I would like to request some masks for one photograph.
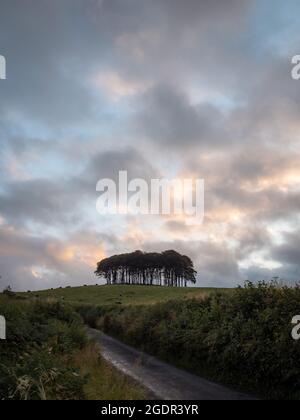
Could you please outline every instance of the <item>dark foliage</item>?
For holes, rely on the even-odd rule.
[[[5,317],[7,322],[7,339],[0,344],[0,399],[80,399],[84,398],[83,387],[86,379],[80,375],[78,370],[72,363],[73,352],[83,347],[86,342],[86,336],[80,316],[72,309],[59,303],[31,302],[15,300],[11,298],[1,300],[0,311]]]
[[[136,251],[132,253],[117,255],[104,259],[97,264],[97,269],[94,274],[105,278],[108,284],[130,284],[180,286],[186,286],[188,282],[196,283],[195,277],[196,271],[194,270],[193,263],[189,257],[172,250],[168,250],[161,253],[144,253],[141,251]]]
[[[296,314],[300,314],[300,287],[290,288],[261,283],[257,286],[247,283],[245,288],[239,288],[232,292],[212,295],[201,300],[181,300],[146,306],[110,308],[103,307],[98,309],[86,308],[86,319],[99,328],[134,346],[176,365],[245,391],[271,398],[300,399],[300,342],[294,341],[291,336],[291,320]]]

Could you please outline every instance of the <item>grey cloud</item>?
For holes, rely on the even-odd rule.
[[[148,159],[132,147],[104,152],[100,152],[91,158],[82,176],[83,179],[95,182],[102,178],[109,178],[115,180],[118,178],[118,172],[122,170],[127,171],[129,179],[132,178],[137,178],[150,179],[154,177],[157,171]]]
[[[30,179],[3,183],[4,191],[0,192],[0,213],[11,223],[15,223],[19,225],[26,225],[30,222],[40,223],[46,226],[50,224],[54,226],[68,225],[70,227],[84,220],[83,207],[88,205],[94,210],[97,198],[96,185],[99,179],[108,178],[118,181],[119,171],[124,170],[128,172],[128,180],[135,178],[142,178],[148,180],[157,176],[157,172],[143,156],[133,148],[118,151],[100,152],[88,160],[79,174],[75,174],[67,178],[49,179]]]
[[[7,60],[7,80],[1,86],[1,94],[0,105],[1,119],[20,123],[22,119],[30,118],[33,123],[46,124],[49,128],[56,127],[62,127],[67,124],[82,125],[92,121],[97,116],[101,119],[101,110],[96,113],[95,108],[96,104],[92,93],[85,85],[87,76],[94,65],[95,57],[105,52],[106,47],[101,37],[96,40],[94,26],[86,14],[84,1],[78,0],[72,1],[68,0],[48,2],[44,0],[39,1],[25,0],[21,2],[16,0],[4,0],[1,4],[0,29],[1,49]],[[86,42],[90,48],[86,49]]]
[[[55,243],[60,247],[83,223],[86,229],[80,236],[95,240],[87,232],[96,225],[85,209],[94,209],[97,196],[95,186],[99,178],[117,178],[118,170],[127,170],[130,178],[141,177],[147,179],[160,176],[168,165],[180,168],[184,174],[193,174],[206,179],[206,228],[217,234],[221,224],[228,226],[222,245],[203,240],[187,242],[179,241],[157,244],[143,243],[146,249],[175,248],[192,256],[199,271],[199,285],[234,285],[245,277],[272,276],[275,271],[254,267],[242,271],[237,264],[253,253],[262,251],[283,264],[280,274],[291,279],[297,278],[297,235],[286,235],[284,244],[276,247],[268,230],[272,222],[297,223],[300,206],[300,197],[297,188],[280,188],[276,183],[256,188],[260,180],[279,177],[284,171],[295,170],[296,177],[299,157],[298,124],[300,89],[290,76],[290,49],[277,54],[268,39],[269,28],[257,27],[255,1],[154,0],[147,2],[136,0],[3,0],[1,4],[0,27],[0,53],[6,55],[8,79],[0,85],[0,141],[1,165],[0,215],[11,225],[9,229],[2,228],[1,269],[19,285],[38,288],[40,281],[30,274],[30,266],[40,263],[49,269],[47,286],[75,282],[88,276],[87,268],[76,264],[72,267],[53,258],[46,245],[54,238],[36,239],[29,226],[60,228],[62,238]],[[139,84],[144,87],[134,95],[113,103],[88,78],[102,72],[114,72],[122,80]],[[30,164],[33,153],[39,156],[39,164],[55,162],[54,155],[60,163],[52,175],[41,177],[35,172],[34,178],[22,180],[12,179],[6,168],[10,157]],[[244,213],[243,220],[235,225],[224,218],[214,219],[213,211],[223,207]],[[104,238],[106,244],[111,240],[111,252],[122,252],[131,245],[117,238]],[[180,223],[167,222],[164,232],[189,233]],[[231,239],[237,242],[237,249],[231,249],[228,244]],[[300,35],[295,32],[292,42],[295,46]],[[276,34],[284,32],[285,27],[276,28]],[[27,228],[19,236],[13,231]],[[72,138],[77,129],[80,133],[77,138]],[[38,141],[41,136],[49,141]]]
[[[152,250],[162,251],[168,249],[175,249],[179,252],[190,256],[194,262],[195,268],[198,272],[197,277],[197,286],[202,287],[231,287],[239,284],[243,282],[243,278],[239,270],[237,262],[234,253],[227,248],[225,244],[216,244],[203,241],[183,241],[178,240],[171,242],[148,242],[144,244],[144,251],[154,251]]]
[[[292,274],[292,278],[298,282],[300,282],[300,233],[299,229],[294,232],[286,233],[284,236],[284,243],[276,246],[271,247],[270,253],[277,261],[281,262],[286,269],[285,274],[283,270],[283,276],[285,277]]]
[[[188,98],[173,87],[165,85],[158,85],[153,89],[144,94],[140,101],[139,111],[136,116],[136,122],[138,133],[152,141],[156,142],[159,147],[163,145],[170,147],[179,147],[184,148],[199,145],[203,147],[215,146],[218,144],[226,142],[226,131],[221,132],[220,127],[224,128],[224,117],[218,109],[208,104],[202,104],[197,106],[190,104]]]
[[[205,205],[207,213],[225,205],[244,212],[247,216],[247,223],[252,225],[252,220],[266,223],[271,221],[289,219],[298,215],[300,207],[300,196],[295,184],[289,185],[289,174],[297,176],[298,171],[299,153],[287,149],[284,152],[281,148],[260,146],[255,148],[253,144],[245,144],[239,147],[230,148],[228,153],[222,150],[222,153],[214,151],[210,153],[195,153],[193,158],[188,157],[183,168],[195,177],[205,179],[206,198]]]
[[[72,219],[72,212],[74,204],[74,195],[77,192],[71,189],[71,184],[60,183],[61,185],[52,182],[48,180],[29,180],[27,181],[22,181],[6,184],[6,192],[1,193],[0,212],[8,221],[20,224],[26,224],[31,221],[42,223],[46,225],[51,224],[59,224],[68,222],[70,223],[74,222],[74,214]]]
[[[107,246],[114,243],[116,239],[112,235],[108,235],[86,229],[84,232],[79,231],[70,235],[65,239],[60,239],[46,235],[34,236],[28,231],[22,229],[16,230],[8,225],[0,225],[0,290],[8,285],[12,286],[14,290],[33,290],[70,285],[95,284],[97,281],[93,273],[94,268],[88,264],[76,254],[73,259],[67,260],[60,257],[60,253],[70,246],[78,246],[84,248],[84,243],[96,250],[99,250],[99,260],[101,257],[101,246]]]
[[[267,229],[265,224],[253,220],[245,226],[241,226],[238,228],[235,226],[230,226],[229,230],[229,234],[230,238],[235,240],[238,244],[236,249],[235,254],[237,261],[247,260],[247,258],[251,256],[251,254],[261,250],[268,249],[272,244],[272,239],[270,234]]]
[[[294,284],[293,280],[294,276],[290,277],[291,273],[285,269],[284,270],[258,267],[257,265],[253,265],[246,269],[241,269],[241,273],[245,281],[250,281],[255,283],[261,281],[270,282],[275,279],[279,279],[286,284]]]
[[[241,51],[246,49],[240,38],[242,28],[247,18],[247,13],[254,1],[238,2],[234,0],[225,2],[219,1],[210,2],[190,0],[186,2],[163,0],[165,1],[153,1],[143,5],[143,14],[138,5],[134,13],[142,13],[139,15],[143,24],[142,28],[128,26],[122,36],[122,47],[116,57],[116,62],[122,73],[128,77],[136,77],[163,82],[171,81],[182,87],[193,80],[211,87],[229,89],[223,81],[230,82],[231,87],[235,85],[236,73],[235,69],[240,68],[242,62],[241,55],[237,53],[239,46]],[[246,60],[242,67],[246,69],[251,60]],[[111,3],[115,6],[118,2]],[[132,5],[137,5],[134,1]],[[232,48],[232,53],[228,53]]]

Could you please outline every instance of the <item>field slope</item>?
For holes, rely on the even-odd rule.
[[[104,285],[100,286],[87,286],[63,288],[22,294],[27,297],[48,298],[60,299],[70,303],[97,305],[137,305],[152,304],[177,299],[200,298],[212,293],[223,290],[232,290],[230,289],[196,288],[180,288],[153,286],[116,285]]]

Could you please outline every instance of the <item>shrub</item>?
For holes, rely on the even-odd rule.
[[[69,364],[64,363],[59,357],[53,355],[50,348],[47,347],[34,351],[20,358],[15,366],[11,366],[3,370],[3,382],[1,392],[2,398],[8,399],[27,400],[32,399],[36,400],[67,399],[84,399],[83,386],[85,383],[85,378],[80,376],[78,370]]]
[[[130,344],[155,355],[169,362],[243,390],[253,391],[270,398],[300,398],[300,343],[293,341],[291,337],[291,320],[293,316],[300,313],[300,288],[280,287],[274,283],[268,284],[261,282],[256,286],[248,281],[244,288],[239,288],[231,293],[221,293],[209,296],[201,300],[181,300],[148,306],[126,307],[115,309],[110,308],[94,309],[92,319],[94,325]],[[85,319],[90,320],[88,315]]]
[[[6,317],[7,325],[7,338],[0,348],[0,399],[83,399],[83,386],[86,380],[72,364],[72,354],[85,345],[87,339],[80,316],[71,308],[56,302],[20,301],[10,299],[1,303],[0,312]]]
[[[13,292],[11,286],[7,286],[3,291],[3,295],[8,296],[6,297],[12,298],[16,296],[15,292]]]

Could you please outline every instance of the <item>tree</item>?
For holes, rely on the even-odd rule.
[[[161,253],[145,253],[140,250],[130,253],[115,255],[104,259],[97,263],[97,268],[95,272],[97,276],[105,278],[107,284],[132,284],[155,285],[161,285],[175,287],[180,287],[187,286],[187,282],[196,283],[196,272],[194,268],[192,260],[187,256],[181,254],[173,250],[168,250]]]

